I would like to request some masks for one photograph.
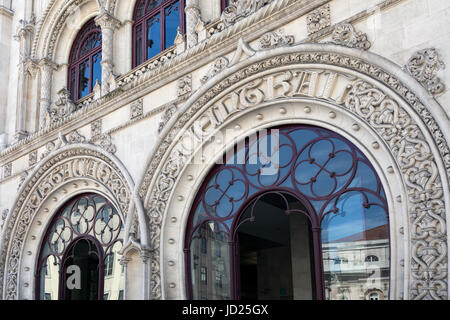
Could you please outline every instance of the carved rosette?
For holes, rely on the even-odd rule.
[[[334,102],[345,108],[373,128],[385,142],[400,167],[407,190],[407,201],[411,226],[411,260],[412,270],[409,297],[413,299],[447,299],[447,261],[448,257],[446,236],[445,203],[443,195],[443,182],[429,144],[416,120],[391,97],[384,91],[361,79],[354,79],[347,89],[347,95]],[[153,251],[153,261],[160,261],[160,242],[161,228],[170,195],[186,161],[185,156],[176,153],[175,148],[168,150],[177,142],[173,140],[189,121],[196,117],[196,113],[223,91],[239,82],[264,71],[264,77],[268,77],[267,70],[283,66],[301,67],[302,64],[328,64],[341,67],[367,75],[389,87],[411,106],[411,112],[419,114],[420,118],[425,120],[422,126],[428,126],[437,146],[447,171],[450,169],[450,150],[442,132],[429,112],[415,94],[395,77],[366,61],[336,53],[322,52],[302,52],[280,55],[253,64],[220,81],[195,102],[177,121],[162,142],[147,170],[139,190],[140,196],[148,199],[145,204],[151,223],[151,230]],[[260,103],[280,98],[287,99],[293,73],[282,77],[282,82],[276,85],[280,88],[284,88],[284,94],[278,96],[265,93],[257,86],[262,82],[255,80],[232,91],[239,93],[235,102],[245,104],[234,108],[238,110],[256,106]],[[155,264],[152,275],[152,290],[156,299],[161,298],[161,283],[160,266]],[[160,171],[156,171],[165,154],[170,154]]]
[[[0,258],[1,271],[0,276],[0,292],[5,292],[4,299],[13,300],[18,298],[18,267],[22,257],[25,238],[29,227],[41,205],[50,195],[62,185],[77,179],[86,179],[93,180],[102,185],[108,190],[119,206],[118,210],[125,216],[128,208],[131,195],[130,185],[118,166],[102,153],[89,148],[73,148],[57,153],[37,170],[34,171],[33,176],[26,180],[26,184],[21,188],[21,192],[11,212],[10,222],[4,232],[3,239],[4,241]]]
[[[352,48],[356,48],[364,50],[368,50],[371,46],[371,43],[367,40],[367,35],[361,32],[355,30],[351,24],[347,23],[341,23],[336,26],[332,34],[332,41],[334,44],[341,45]]]
[[[436,77],[437,72],[445,66],[443,62],[441,61],[437,52],[435,48],[431,48],[417,51],[409,60],[405,68],[413,77],[425,87],[430,94],[435,95],[441,93],[445,90],[445,86],[437,76]]]

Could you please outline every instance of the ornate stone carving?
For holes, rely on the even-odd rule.
[[[223,12],[221,17],[221,21],[226,25],[224,26],[229,26],[234,24],[239,21],[251,15],[264,6],[273,1],[274,0],[230,0],[230,6],[226,8]]]
[[[99,138],[95,143],[97,145],[104,149],[106,151],[112,154],[115,154],[117,150],[116,146],[112,143],[112,139],[110,135],[108,134],[102,134]]]
[[[270,49],[278,47],[289,46],[294,44],[295,39],[293,35],[285,35],[283,31],[284,30],[279,29],[281,30],[266,33],[260,38],[259,39],[259,44],[262,49]]]
[[[201,15],[200,8],[198,0],[186,0],[185,10],[186,20],[186,24],[187,48],[190,48],[196,45],[198,41],[198,38],[196,30],[197,25],[200,20]]]
[[[130,108],[130,120],[132,120],[143,115],[143,99],[139,99],[131,103]]]
[[[58,99],[52,104],[50,106],[47,111],[47,122],[46,120],[47,125],[55,124],[61,121],[66,117],[77,110],[76,105],[71,101],[70,97],[70,93],[65,87],[58,92]]]
[[[3,178],[7,178],[11,176],[12,174],[12,163],[8,163],[3,166]]]
[[[28,176],[28,171],[26,170],[20,175],[19,180],[18,189],[20,189],[20,188],[25,181]]]
[[[18,267],[21,260],[24,243],[27,231],[42,203],[56,190],[62,185],[76,179],[88,179],[93,180],[102,185],[111,192],[111,197],[116,200],[123,215],[126,216],[131,195],[131,191],[126,179],[116,164],[100,152],[86,148],[77,148],[63,151],[57,154],[45,163],[40,168],[26,184],[22,186],[20,194],[11,212],[11,222],[4,230],[4,243],[0,257],[0,265],[6,266],[6,274],[0,273],[0,292],[5,292],[5,299],[13,300],[18,298]]]
[[[30,167],[37,163],[38,159],[38,157],[37,150],[31,152],[30,151],[28,164]]]
[[[160,261],[160,244],[161,226],[169,198],[187,158],[175,147],[178,142],[175,138],[180,131],[189,132],[190,128],[183,128],[207,103],[214,108],[214,98],[220,94],[225,99],[230,99],[234,102],[232,113],[275,99],[301,96],[321,98],[346,108],[377,131],[391,151],[401,169],[408,194],[407,200],[410,211],[412,250],[411,257],[412,275],[410,299],[447,299],[447,245],[446,241],[445,200],[443,196],[443,180],[447,185],[447,178],[442,180],[428,141],[422,131],[424,126],[428,126],[444,161],[446,170],[450,169],[450,151],[441,131],[431,115],[416,96],[395,77],[376,66],[364,60],[335,53],[319,51],[292,53],[271,57],[248,66],[220,81],[196,101],[178,120],[162,141],[149,166],[139,190],[140,197],[148,196],[145,204],[152,227],[150,237],[153,249],[153,261]],[[418,113],[425,122],[421,125],[387,93],[363,80],[334,72],[325,72],[306,70],[294,71],[295,67],[303,64],[330,64],[367,75],[388,87],[409,103],[412,113]],[[152,290],[156,299],[161,297],[160,266],[156,264],[152,271]],[[264,79],[260,80],[253,77],[251,82],[245,83],[245,79],[258,73],[282,66],[289,66],[289,71],[281,73],[276,71],[271,75],[264,72]],[[334,92],[331,84],[337,77],[343,77],[349,83],[339,92]],[[233,89],[228,96],[223,96],[223,91],[241,81],[242,85]],[[211,118],[212,123],[217,126],[225,120],[227,114],[221,114],[221,122]],[[319,75],[325,77],[319,82],[326,85],[321,91],[317,89]],[[304,85],[300,85],[300,78],[309,79]],[[168,153],[167,161],[162,159]],[[165,164],[158,170],[160,163]],[[203,115],[208,115],[206,110]]]
[[[102,134],[102,118],[91,123],[91,136],[94,137],[98,136]]]
[[[67,144],[84,143],[86,142],[86,138],[80,134],[76,131],[76,130],[64,136],[60,135],[60,140],[62,140],[64,145]]]
[[[329,4],[328,3],[323,6],[322,6],[308,14],[306,20],[307,18],[307,25],[308,35],[310,35],[323,29],[330,26],[331,25],[330,8]]]
[[[189,74],[183,77],[178,80],[178,88],[177,93],[178,97],[186,95],[191,93],[192,91],[192,76]]]
[[[177,111],[177,106],[174,104],[170,104],[172,105],[167,106],[165,110],[159,125],[158,132],[161,133],[167,123]]]
[[[341,45],[352,48],[356,48],[360,49],[367,50],[371,47],[371,43],[368,40],[366,34],[355,30],[353,26],[349,23],[341,23],[336,26],[332,34],[332,43],[339,45]]]
[[[1,217],[1,221],[0,230],[3,230],[6,220],[7,217],[9,212],[9,209],[4,209],[2,212]]]
[[[428,48],[417,52],[411,57],[405,67],[406,70],[419,82],[427,89],[430,94],[435,95],[442,93],[445,89],[445,85],[441,81],[436,75],[439,70],[445,67],[444,63],[440,59],[437,50],[433,48]]]
[[[206,83],[206,82],[228,66],[229,62],[227,58],[225,57],[220,57],[216,59],[205,76],[201,78],[201,82],[202,84]]]

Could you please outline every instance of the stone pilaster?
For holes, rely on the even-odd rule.
[[[117,27],[121,25],[120,21],[108,12],[104,11],[97,16],[95,20],[97,25],[101,27],[102,33],[102,60],[101,64],[102,68],[102,79],[101,90],[102,96],[110,92],[108,81],[113,74],[114,62],[113,52],[114,44],[114,31]]]

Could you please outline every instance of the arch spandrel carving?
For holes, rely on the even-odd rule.
[[[207,83],[204,88],[195,94],[167,125],[139,186],[139,194],[143,199],[151,225],[150,237],[153,248],[153,258],[157,262],[152,272],[154,298],[162,298],[164,279],[161,279],[161,263],[160,249],[163,233],[162,225],[173,197],[173,191],[179,182],[179,176],[188,165],[190,155],[181,150],[179,137],[187,131],[207,138],[211,132],[196,132],[194,121],[202,118],[217,130],[233,119],[270,101],[300,97],[331,103],[356,117],[361,125],[370,127],[388,149],[391,156],[400,170],[407,199],[398,196],[397,201],[405,201],[408,208],[409,266],[405,297],[411,299],[448,299],[448,262],[446,232],[447,228],[446,215],[449,210],[448,177],[450,162],[448,143],[439,125],[447,118],[440,119],[435,116],[443,113],[438,104],[423,91],[412,79],[391,63],[378,56],[346,48],[338,48],[332,45],[299,45],[294,47],[261,52],[225,70]],[[229,106],[221,110],[221,105]],[[401,265],[400,261],[392,262]]]
[[[19,285],[20,281],[20,267],[24,254],[25,241],[30,228],[36,216],[50,199],[56,202],[55,192],[70,188],[82,190],[80,183],[88,181],[92,182],[89,190],[101,190],[112,202],[117,208],[124,221],[128,221],[127,213],[132,196],[134,184],[130,176],[120,162],[112,156],[103,151],[98,147],[80,144],[74,144],[62,148],[47,156],[39,167],[35,168],[19,190],[18,195],[8,218],[1,242],[1,264],[0,282],[3,299],[18,299],[20,291]],[[63,190],[63,194],[72,194],[78,191],[69,192]]]

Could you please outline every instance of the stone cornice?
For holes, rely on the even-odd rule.
[[[192,72],[202,66],[211,62],[216,58],[232,51],[236,48],[239,38],[243,38],[248,42],[255,40],[264,34],[267,30],[276,29],[289,22],[330,1],[328,0],[308,0],[300,2],[295,0],[278,0],[264,7],[254,14],[240,21],[219,33],[193,47],[157,68],[149,71],[110,93],[84,107],[71,115],[61,122],[41,130],[0,152],[0,163],[5,163],[24,156],[29,150],[39,148],[55,138],[57,132],[67,133],[88,124],[96,119],[100,118],[149,93],[177,79],[181,76]],[[140,66],[126,74],[129,75],[141,68]],[[214,54],[204,55],[205,51],[214,52]]]

